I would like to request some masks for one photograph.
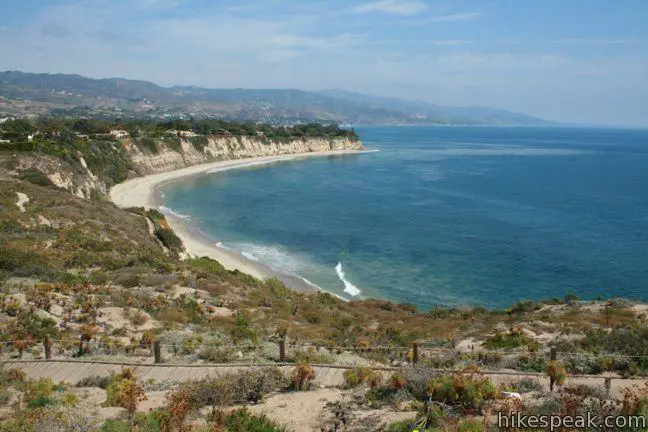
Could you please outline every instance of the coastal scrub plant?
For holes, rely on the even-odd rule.
[[[241,408],[231,413],[225,420],[227,431],[232,432],[287,432],[287,430],[269,419],[264,415],[257,416],[253,415],[245,408]]]
[[[355,368],[346,370],[343,375],[345,382],[345,386],[348,388],[354,388],[364,384],[369,384],[372,389],[379,386],[382,381],[382,376],[379,372],[367,367],[357,367]]]
[[[510,349],[528,345],[532,342],[523,332],[518,329],[514,329],[507,333],[499,332],[489,337],[484,341],[483,346],[488,349]]]
[[[229,332],[231,338],[234,343],[237,344],[247,340],[253,343],[257,341],[257,335],[255,331],[251,327],[249,318],[245,314],[238,312],[235,317],[235,321]]]
[[[497,387],[487,377],[482,374],[475,368],[468,368],[464,370],[456,372],[450,375],[444,375],[431,380],[427,386],[427,395],[433,400],[453,405],[458,405],[467,410],[474,410],[481,409],[486,401],[493,400],[497,398],[499,394]]]
[[[169,416],[162,421],[163,431],[175,431],[182,432],[186,430],[185,421],[192,407],[189,390],[186,388],[181,388],[173,392],[167,394],[167,409]]]
[[[407,382],[404,376],[399,372],[395,372],[390,378],[390,383],[391,387],[397,390],[404,390],[407,386]]]
[[[124,368],[121,373],[112,375],[109,383],[106,388],[106,400],[103,405],[109,407],[119,406],[117,399],[117,394],[120,382],[124,380],[130,380],[135,381],[136,379],[132,369],[128,368]]]
[[[564,383],[567,375],[565,367],[561,361],[555,360],[551,360],[547,365],[545,371],[547,375],[550,379],[550,390],[553,391],[554,385],[561,387]]]
[[[291,374],[291,380],[293,389],[301,391],[308,390],[316,376],[315,372],[313,368],[309,363],[301,362],[296,365]]]
[[[117,385],[116,389],[115,398],[117,405],[118,405],[126,409],[129,423],[132,427],[134,418],[139,402],[147,400],[147,397],[134,376],[133,377],[121,380]]]

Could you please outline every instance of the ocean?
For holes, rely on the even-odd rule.
[[[333,293],[350,299],[372,297],[412,303],[426,310],[438,305],[477,305],[502,308],[521,300],[548,299],[573,294],[586,299],[618,297],[648,300],[648,130],[508,127],[356,127],[362,141],[373,153],[284,162],[192,177],[163,186],[164,206],[181,215],[214,240],[276,270],[300,276]]]

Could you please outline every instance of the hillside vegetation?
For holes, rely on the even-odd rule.
[[[35,120],[18,119],[6,121],[0,125],[0,151],[4,151],[4,169],[13,175],[40,185],[52,184],[81,197],[100,198],[110,187],[131,177],[219,160],[258,156],[338,150],[364,150],[355,132],[332,125],[310,124],[283,127],[245,122],[232,122],[217,120],[175,120],[163,121],[141,120],[112,120],[43,118]]]

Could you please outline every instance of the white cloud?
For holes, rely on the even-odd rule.
[[[558,39],[553,41],[554,44],[577,45],[633,45],[645,43],[645,41],[628,39],[608,39],[586,38],[565,38],[563,39]]]
[[[426,21],[430,22],[454,22],[467,21],[472,20],[479,17],[482,14],[478,12],[470,12],[468,13],[460,13],[452,14],[437,16],[431,18]]]
[[[429,8],[425,3],[417,1],[383,0],[362,5],[355,8],[356,12],[364,13],[373,12],[382,12],[394,14],[409,15],[416,14],[424,11]]]
[[[322,50],[341,49],[358,45],[365,38],[361,35],[349,34],[347,33],[326,38],[318,38],[288,34],[282,34],[272,38],[269,42],[279,47],[283,47],[302,48]]]
[[[467,45],[475,43],[475,41],[469,40],[439,40],[431,42],[435,45],[440,46],[454,46]]]

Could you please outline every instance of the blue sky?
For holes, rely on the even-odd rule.
[[[492,1],[432,0],[323,1],[247,0],[240,2],[204,0],[3,0],[0,16],[0,69],[36,72],[76,73],[93,77],[121,77],[149,80],[162,85],[188,84],[211,87],[296,88],[307,90],[338,88],[378,95],[406,97],[448,105],[497,107],[567,122],[648,126],[648,0],[496,0]]]

